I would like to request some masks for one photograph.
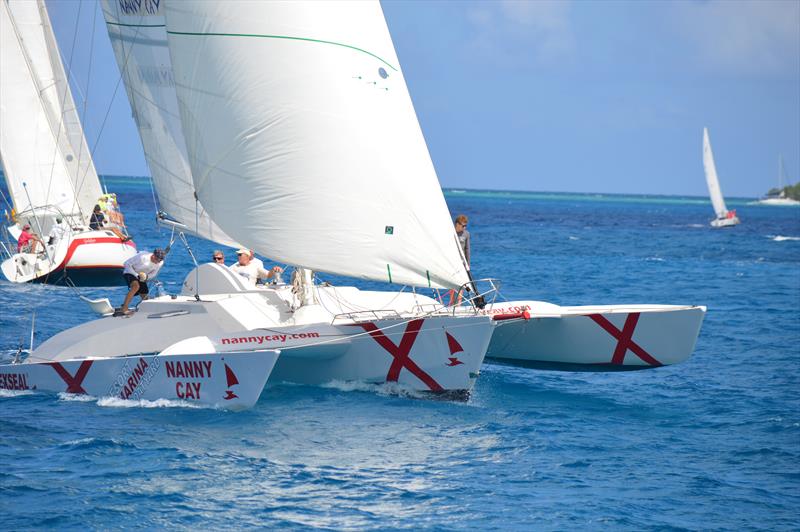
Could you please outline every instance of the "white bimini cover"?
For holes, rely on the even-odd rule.
[[[251,249],[278,261],[348,276],[420,286],[455,287],[469,282],[450,217],[379,3],[375,2],[270,2],[189,0],[165,5],[168,40],[192,176],[201,202],[225,232]]]

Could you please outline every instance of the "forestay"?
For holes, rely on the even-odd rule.
[[[278,261],[349,276],[421,286],[454,287],[469,282],[453,226],[378,2],[211,2],[195,0],[165,5],[168,39],[192,175],[200,200],[223,230],[247,246]]]
[[[4,164],[16,211],[24,211],[30,207],[28,197],[22,187],[24,181],[33,206],[55,205],[66,214],[80,215],[86,223],[93,206],[102,193],[89,148],[86,142],[44,2],[40,0],[34,1],[14,0],[4,4],[3,24],[2,77],[2,138]]]
[[[181,126],[169,53],[163,11],[163,2],[119,2],[115,0],[103,0],[102,5],[108,31],[143,145],[146,158],[162,210],[176,221],[186,226],[186,230],[209,240],[235,247],[240,246],[219,228],[196,199]]]
[[[703,161],[706,179],[712,204],[718,218],[724,218],[728,212],[722,195],[716,170],[712,152],[707,128],[704,128],[703,145]]]

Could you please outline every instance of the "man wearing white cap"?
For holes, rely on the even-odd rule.
[[[275,274],[284,271],[280,266],[275,266],[269,272],[252,261],[251,251],[243,248],[237,251],[238,262],[228,267],[231,271],[240,276],[245,284],[250,287],[255,287],[258,279],[265,279],[272,278]]]

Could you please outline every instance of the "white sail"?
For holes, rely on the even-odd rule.
[[[103,0],[102,6],[110,38],[144,148],[145,155],[162,210],[171,218],[185,226],[187,231],[224,245],[239,247],[238,243],[225,234],[213,221],[200,203],[196,201],[180,120],[163,13],[163,2],[120,2],[116,0]]]
[[[450,217],[378,2],[218,2],[190,1],[166,4],[167,34],[192,174],[200,200],[225,232],[260,253],[279,261],[343,275],[422,286],[453,287],[468,281]]]
[[[200,200],[223,230],[252,249],[281,262],[349,276],[421,286],[454,287],[469,282],[452,223],[378,2],[208,2],[200,0],[166,4],[166,25],[182,120],[193,177]]]
[[[53,205],[66,214],[77,214],[77,203],[66,161],[66,154],[62,150],[62,144],[57,141],[57,124],[52,123],[48,105],[40,95],[40,87],[29,56],[23,43],[21,32],[27,29],[27,20],[17,25],[9,3],[4,0],[0,2],[0,153],[5,177],[15,210],[19,213],[37,207]],[[32,34],[30,40],[36,40]]]
[[[717,218],[724,218],[728,212],[722,195],[715,166],[708,133],[707,128],[704,128],[703,141],[703,160],[705,175],[711,201],[715,211]]]
[[[69,186],[72,190],[74,205],[64,208],[60,202],[56,202],[63,211],[68,214],[80,211],[82,220],[87,223],[92,208],[102,193],[99,181],[81,125],[46,9],[43,0],[31,1],[16,0],[8,2],[9,16],[28,68],[26,70],[31,77],[39,96],[66,171],[68,183],[63,183],[63,176],[54,171],[53,184],[45,186],[52,191],[44,200],[33,202],[37,206],[53,203],[52,197]],[[30,188],[33,178],[28,177],[26,183]],[[51,183],[49,174],[45,183]],[[17,75],[24,76],[23,71],[19,71]]]

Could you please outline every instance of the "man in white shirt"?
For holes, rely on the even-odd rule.
[[[239,249],[237,252],[238,262],[229,267],[230,270],[241,277],[246,286],[251,287],[255,287],[258,279],[265,279],[272,278],[275,274],[284,271],[281,267],[277,266],[273,267],[269,272],[251,260],[251,251],[247,249]]]
[[[54,248],[63,237],[68,233],[69,229],[67,225],[63,223],[63,219],[60,215],[56,217],[56,222],[53,226],[48,236],[48,244]]]
[[[124,262],[123,276],[129,288],[129,291],[125,298],[123,305],[119,310],[118,314],[123,315],[127,315],[132,312],[127,309],[134,296],[138,294],[142,300],[147,299],[149,291],[147,281],[155,278],[163,265],[163,262],[166,254],[163,249],[157,248],[152,253],[145,251],[138,253]]]

